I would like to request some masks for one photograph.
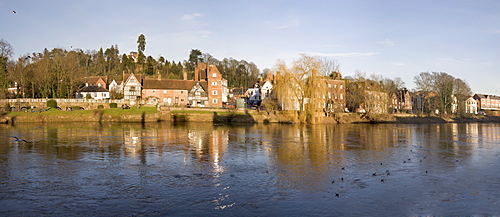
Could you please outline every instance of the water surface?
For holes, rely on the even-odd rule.
[[[277,215],[302,216],[404,216],[427,215],[500,215],[500,124],[433,124],[411,125],[382,124],[310,125],[264,125],[230,126],[196,123],[173,125],[169,123],[133,124],[21,124],[14,126],[0,125],[0,216],[66,216],[70,215],[113,216],[273,216]],[[30,142],[16,141],[12,136],[24,139]]]

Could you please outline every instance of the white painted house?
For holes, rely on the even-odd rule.
[[[93,85],[89,86],[88,83],[86,86],[77,91],[76,96],[77,99],[86,99],[89,94],[92,99],[102,100],[105,99],[110,99],[110,92],[106,89],[104,87]]]
[[[125,77],[123,84],[123,89],[124,99],[134,101],[140,99],[142,91],[142,84],[141,86],[142,81],[142,77],[132,73],[123,77]]]

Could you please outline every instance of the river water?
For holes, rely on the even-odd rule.
[[[167,123],[125,124],[24,124],[0,126],[0,216],[284,216],[371,216],[462,215],[500,215],[500,124],[469,123],[465,124],[423,124],[417,125],[373,124],[317,125],[290,125],[268,124],[230,126],[205,123],[190,123],[179,125]],[[17,141],[13,136],[29,141]]]

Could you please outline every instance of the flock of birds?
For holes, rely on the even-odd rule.
[[[380,182],[385,182],[387,178],[383,178],[386,177],[387,177],[391,175],[391,172],[388,168],[385,172],[379,173],[375,172],[370,175],[373,177],[380,177]],[[345,181],[347,181],[344,177],[340,177],[340,179],[334,179],[330,182],[333,184],[338,183],[336,182],[341,183]],[[409,158],[402,161],[403,164],[406,164],[411,162],[411,158]],[[424,162],[422,161],[428,157],[425,156],[420,156],[420,162]],[[336,192],[338,193],[335,193],[335,197],[340,197],[340,193]],[[345,171],[346,169],[347,168],[343,167],[342,166],[341,171]],[[355,182],[358,181],[362,180],[360,179],[356,179]],[[426,174],[430,171],[426,170],[425,171]],[[410,150],[410,152],[413,152],[413,150]],[[458,160],[455,160],[455,162],[458,162]],[[383,163],[380,163],[380,165],[383,165]],[[422,146],[419,147],[422,148]]]

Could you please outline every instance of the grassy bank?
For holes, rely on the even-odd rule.
[[[74,117],[80,116],[84,116],[95,115],[96,110],[81,110],[67,111],[54,109],[50,109],[42,112],[9,112],[4,115],[7,117],[27,117],[50,116],[76,116]],[[131,107],[130,109],[112,108],[102,109],[103,114],[112,116],[135,115],[142,115],[143,113],[148,114],[154,114],[159,112],[153,107]]]
[[[56,122],[154,122],[158,121],[189,122],[239,123],[297,123],[296,112],[285,112],[281,111],[268,113],[251,110],[242,111],[238,110],[208,109],[198,109],[194,108],[174,110],[168,108],[160,113],[155,107],[131,107],[130,109],[112,108],[97,110],[83,110],[67,111],[52,109],[42,112],[9,112],[0,117],[0,122],[4,123],[27,122],[49,123]],[[413,115],[396,115],[386,114],[372,115],[352,113],[337,113],[331,116],[320,118],[319,123],[326,124],[371,123],[388,123],[411,124],[444,123],[487,122],[493,122],[500,123],[500,117],[482,116],[473,116],[465,118],[441,117],[417,117]]]
[[[223,111],[225,112],[217,111],[201,110],[185,109],[183,110],[173,110],[169,113],[174,114],[213,114],[215,113],[217,115],[245,115],[246,113],[242,111],[233,111],[235,112],[229,111]]]
[[[80,110],[68,111],[53,109],[41,112],[9,112],[2,115],[1,120],[2,123],[27,122],[80,122],[133,122],[154,121],[158,120],[158,112],[155,107],[131,107],[130,109],[112,108],[97,110]]]

